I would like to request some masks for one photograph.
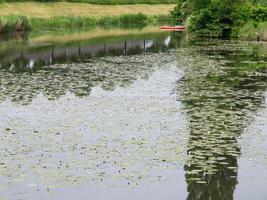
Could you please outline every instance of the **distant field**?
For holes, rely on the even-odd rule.
[[[18,3],[0,3],[0,16],[12,15],[16,15],[38,18],[49,18],[59,16],[83,16],[94,17],[98,18],[104,16],[114,16],[126,14],[133,14],[142,13],[149,16],[156,15],[167,15],[175,6],[175,4],[160,4],[150,5],[146,4],[128,5],[97,5],[81,3],[76,3],[60,2],[50,3],[28,2]]]
[[[173,4],[177,3],[177,0],[0,0],[0,2],[64,2],[68,2],[85,3],[102,5],[118,5],[137,4]]]

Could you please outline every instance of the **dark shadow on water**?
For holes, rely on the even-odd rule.
[[[28,34],[26,32],[22,31],[21,32],[7,33],[0,33],[0,43],[3,42],[11,41],[24,42],[28,41]]]
[[[237,160],[241,151],[238,146],[237,142],[238,138],[254,117],[251,116],[264,105],[264,93],[267,88],[266,59],[266,52],[260,44],[240,44],[228,41],[218,41],[213,44],[209,42],[199,42],[192,52],[191,58],[197,62],[190,68],[185,69],[186,72],[184,78],[179,83],[178,89],[182,91],[181,99],[188,117],[189,123],[190,134],[188,142],[188,159],[185,166],[188,195],[187,200],[230,200],[234,199],[234,192],[237,185],[238,169]],[[196,55],[202,55],[200,58]]]

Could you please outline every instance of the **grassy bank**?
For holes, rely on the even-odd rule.
[[[239,29],[238,34],[239,39],[246,40],[260,40],[267,41],[267,22],[260,22],[255,24],[254,22],[248,22],[247,24]]]
[[[69,2],[84,3],[102,5],[121,5],[140,4],[173,4],[177,3],[177,0],[0,0],[0,2],[64,2]]]
[[[171,18],[166,15],[162,15],[148,16],[141,13],[136,14],[127,14],[116,16],[104,16],[100,18],[96,18],[84,16],[70,16],[64,17],[66,16],[47,18],[29,18],[25,16],[10,16],[0,17],[0,33],[3,33],[19,31],[30,31],[28,30],[38,31],[42,30],[46,31],[62,29],[89,28],[93,28],[97,26],[104,28],[117,27],[124,28],[139,27],[141,28],[147,25],[159,24],[163,23],[167,23]]]
[[[175,6],[175,4],[148,5],[96,5],[80,3],[71,3],[63,2],[49,3],[27,2],[22,3],[0,3],[0,16],[6,16],[11,14],[18,16],[26,16],[29,18],[50,18],[60,16],[84,16],[89,17],[100,18],[104,16],[115,16],[127,14],[133,14],[142,13],[149,16],[156,15],[160,15],[158,14],[164,15],[168,14]]]
[[[137,26],[142,27],[148,24],[153,24],[168,20],[168,15],[175,5],[173,4],[149,5],[96,5],[80,3],[57,2],[51,3],[28,2],[24,3],[0,3],[0,32],[7,32],[31,30],[46,30],[46,31],[58,29],[79,28],[88,28],[98,26],[105,27],[124,27]]]

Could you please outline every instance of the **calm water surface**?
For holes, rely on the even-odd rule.
[[[0,40],[0,132],[0,199],[39,199],[43,200],[52,199],[97,199],[102,200],[113,199],[170,200],[178,199],[198,200],[267,199],[267,47],[266,43],[215,40],[183,41],[179,35],[158,31],[155,26],[141,30],[98,30],[70,33],[56,33],[4,36]]]

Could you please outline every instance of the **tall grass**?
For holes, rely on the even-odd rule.
[[[267,41],[267,22],[260,22],[256,23],[251,21],[252,22],[249,22],[244,26],[239,29],[239,33],[238,36],[240,39],[247,40],[262,40]]]
[[[107,16],[101,18],[97,21],[97,25],[101,27],[115,27],[113,26],[120,27],[125,27],[138,26],[138,27],[147,25],[149,17],[141,13],[137,13],[139,14],[127,14],[113,17]]]
[[[267,41],[267,22],[260,22],[257,27],[257,30],[260,36],[260,39],[264,41]]]
[[[64,2],[62,1],[69,2],[87,3],[89,4],[108,5],[120,5],[139,4],[173,4],[177,3],[177,0],[0,0],[0,4],[2,2]]]
[[[21,31],[25,31],[30,29],[29,21],[27,17],[23,16],[17,16],[9,15],[11,16],[4,17],[0,17],[0,33],[3,32]]]
[[[46,19],[42,18],[30,18],[29,21],[29,26],[30,26],[32,30],[53,30],[58,29],[75,28],[79,28],[92,27],[96,26],[97,22],[98,21],[94,18],[87,17],[71,16],[62,16],[58,17],[55,17]]]
[[[149,24],[158,24],[164,20],[168,20],[170,17],[159,15],[161,16],[147,16],[141,13],[136,14],[126,14],[112,17],[108,16],[103,17],[99,18],[95,18],[82,16],[64,16],[48,18],[29,18],[21,16],[10,16],[0,17],[0,32],[24,31],[25,30],[46,30],[46,31],[62,29],[85,28],[92,28],[98,26],[106,28],[113,27],[129,28],[130,27],[143,27]]]

